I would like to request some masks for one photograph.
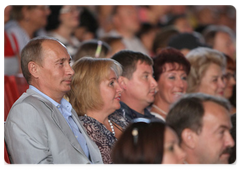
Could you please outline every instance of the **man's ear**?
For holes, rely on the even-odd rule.
[[[121,88],[124,90],[126,89],[127,79],[126,77],[120,76],[118,80],[118,82]]]
[[[192,149],[195,148],[196,144],[196,139],[198,135],[192,130],[188,128],[187,128],[183,130],[181,135],[182,139],[182,143],[183,143],[188,147]]]
[[[39,70],[39,65],[32,61],[31,60],[28,64],[28,69],[30,73],[33,77],[38,78]]]

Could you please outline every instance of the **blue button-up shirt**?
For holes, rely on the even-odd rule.
[[[71,109],[72,111],[72,105],[65,99],[63,97],[60,103],[62,104],[59,104],[59,103],[55,101],[51,98],[45,94],[38,90],[38,89],[31,85],[29,85],[29,89],[31,89],[38,93],[48,100],[55,106],[56,106],[63,116],[68,123],[69,125],[68,117],[71,116],[72,116]]]

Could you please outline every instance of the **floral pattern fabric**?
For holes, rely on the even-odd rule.
[[[85,116],[80,116],[79,118],[86,130],[90,138],[95,142],[99,149],[102,156],[103,162],[105,164],[111,164],[112,162],[111,155],[110,157],[111,151],[111,149],[113,145],[116,141],[117,140],[113,133],[108,130],[103,124],[99,122],[95,119],[91,117]],[[109,119],[120,127],[121,127],[123,131],[129,123],[129,121],[122,116],[120,112],[115,112],[109,116]]]

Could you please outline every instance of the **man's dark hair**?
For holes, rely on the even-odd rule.
[[[148,56],[140,52],[133,51],[127,50],[122,50],[113,55],[112,58],[113,59],[117,61],[122,65],[123,71],[122,76],[127,77],[125,78],[131,79],[132,75],[136,69],[137,62],[140,61],[141,63],[145,63],[151,66],[153,65],[153,59]]]
[[[231,107],[229,102],[224,98],[217,97],[206,94],[200,93],[190,93],[192,94],[187,94],[180,99],[176,102],[170,107],[170,110],[166,118],[166,123],[173,128],[176,132],[181,142],[181,135],[183,130],[187,128],[191,129],[192,130],[198,134],[201,132],[202,128],[202,121],[204,114],[204,109],[203,102],[208,102],[210,101],[220,105],[227,109],[229,112]]]

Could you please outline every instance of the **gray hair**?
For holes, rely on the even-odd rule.
[[[209,65],[213,63],[218,65],[223,70],[227,69],[226,68],[226,59],[224,55],[220,52],[216,50],[204,47],[199,47],[190,51],[186,56],[191,65],[191,69],[187,79],[188,83],[188,87],[187,92],[196,92],[198,87],[200,84],[202,78],[205,74],[206,70],[208,69]]]

